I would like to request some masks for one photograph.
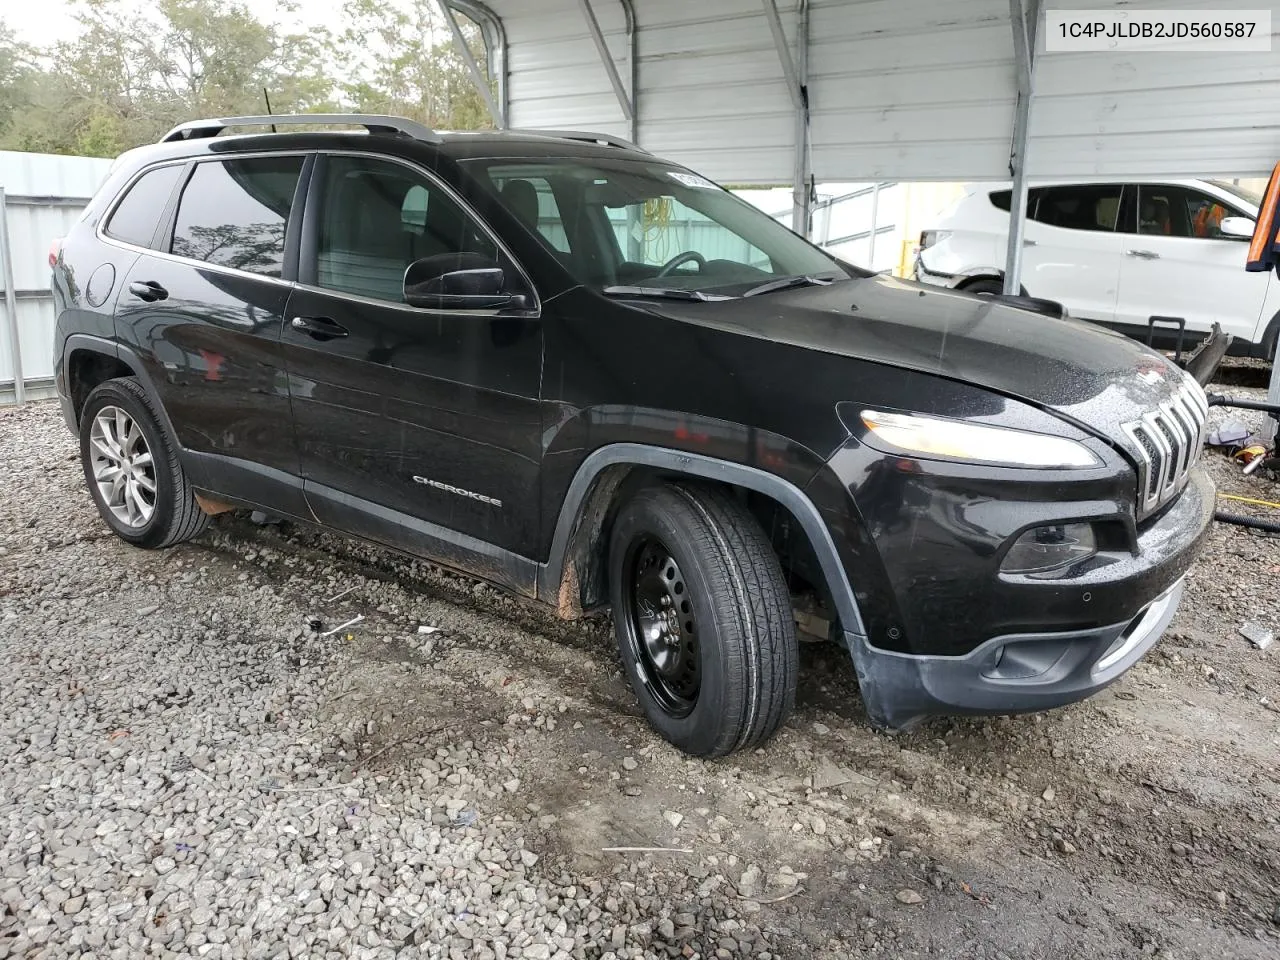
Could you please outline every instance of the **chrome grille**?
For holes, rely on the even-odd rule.
[[[1124,431],[1132,442],[1133,451],[1138,459],[1138,515],[1144,517],[1172,499],[1185,486],[1191,468],[1197,461],[1204,442],[1208,407],[1203,390],[1188,378],[1171,399],[1140,419],[1124,425]]]

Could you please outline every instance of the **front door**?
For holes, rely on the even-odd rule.
[[[492,237],[447,189],[421,169],[390,159],[336,153],[319,156],[307,207],[299,285],[288,305],[284,342],[304,486],[311,509],[322,522],[458,566],[509,586],[525,587],[529,569],[509,555],[531,557],[536,545],[541,442],[540,387],[543,336],[531,287]],[[450,254],[470,254],[472,262],[487,259],[503,266],[507,285],[528,294],[530,310],[424,309],[405,303],[402,278],[413,261]]]
[[[1215,231],[1223,216],[1247,216],[1206,193],[1184,186],[1143,184],[1129,189],[1136,191],[1136,217],[1126,224],[1117,321],[1133,330],[1146,330],[1150,316],[1184,317],[1188,331],[1207,333],[1217,321],[1225,332],[1252,341],[1268,287],[1268,275],[1244,271],[1248,242],[1223,237]],[[1175,328],[1162,325],[1158,331],[1166,335]]]
[[[1072,317],[1108,323],[1114,319],[1120,274],[1120,239],[1116,231],[1121,195],[1120,185],[1097,184],[1047,187],[1031,191],[1033,203],[1025,229],[1021,280],[1029,295],[1055,300],[1066,305]]]
[[[287,233],[301,226],[291,215],[306,157],[302,154],[202,160],[193,164],[182,188],[172,226],[154,242],[158,249],[141,254],[127,275],[116,309],[116,326],[121,339],[141,356],[177,433],[184,464],[197,487],[275,511],[305,516],[280,339],[284,311],[291,289],[286,266]]]

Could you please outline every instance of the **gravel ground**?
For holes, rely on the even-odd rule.
[[[425,565],[317,531],[223,517],[198,541],[160,554],[128,548],[98,520],[55,404],[0,411],[0,462],[14,482],[0,498],[0,622],[4,623],[0,722],[0,957],[622,957],[1275,958],[1280,952],[1280,643],[1259,652],[1236,633],[1246,618],[1279,630],[1280,541],[1219,525],[1190,580],[1188,597],[1168,637],[1121,682],[1084,704],[1033,717],[935,721],[906,736],[884,736],[867,727],[846,657],[824,643],[804,646],[799,703],[790,725],[763,750],[714,763],[686,759],[650,733],[623,681],[605,622],[562,624],[535,607]],[[1222,490],[1278,500],[1275,478],[1242,478],[1226,459],[1207,455]],[[1255,367],[1233,367],[1234,393],[1260,395]]]

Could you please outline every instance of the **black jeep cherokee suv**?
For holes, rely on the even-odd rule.
[[[828,609],[835,639],[848,647],[872,722],[901,729],[930,714],[1034,711],[1083,698],[1116,679],[1154,643],[1177,609],[1184,575],[1212,515],[1212,489],[1197,461],[1207,410],[1201,387],[1160,355],[1095,327],[867,273],[838,261],[703,177],[618,140],[582,133],[436,134],[405,119],[348,116],[197,121],[122,157],[55,257],[57,383],[68,424],[78,434],[87,484],[108,526],[137,546],[164,547],[199,534],[211,513],[245,506],[327,526],[450,566],[555,607],[566,618],[611,605],[622,664],[652,724],[689,753],[715,757],[763,741],[785,721],[797,691],[797,647],[791,595],[810,590]],[[302,122],[366,128],[218,136],[228,127]]]

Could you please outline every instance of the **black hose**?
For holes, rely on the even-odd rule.
[[[1280,522],[1261,520],[1246,516],[1228,513],[1223,511],[1215,511],[1214,519],[1220,522],[1276,533],[1280,533]]]

